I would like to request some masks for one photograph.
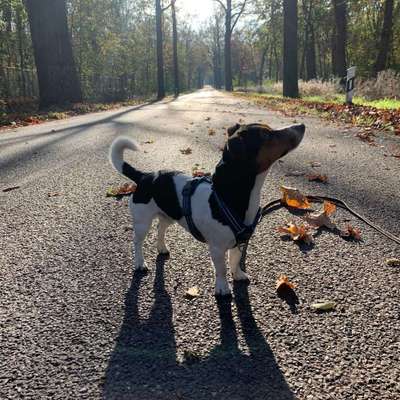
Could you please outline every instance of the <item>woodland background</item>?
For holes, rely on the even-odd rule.
[[[172,9],[176,9],[177,69],[180,93],[210,84],[218,88],[266,91],[281,91],[284,66],[284,0],[217,1],[208,21],[200,25],[194,23],[192,18],[181,11],[179,4],[185,0],[173,1],[174,8],[167,2],[141,0],[53,0],[66,8],[68,28],[83,101],[108,102],[149,97],[159,92],[157,76],[158,71],[156,15],[157,2],[165,10],[161,12],[164,94],[175,92]],[[301,92],[307,91],[306,81],[317,83],[308,87],[308,92],[340,91],[340,80],[348,66],[356,65],[360,80],[359,93],[368,98],[390,97],[395,98],[400,95],[400,0],[291,0],[289,7],[297,6],[297,66]],[[21,0],[0,0],[0,112],[15,108],[18,104],[37,100],[39,95],[36,68],[26,4]],[[237,16],[238,22],[232,29],[230,41],[232,87],[226,86],[226,10],[229,5],[232,10],[232,22]],[[376,79],[380,71],[386,71],[380,81]],[[27,1],[35,8],[35,1]]]

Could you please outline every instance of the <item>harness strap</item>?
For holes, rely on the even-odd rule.
[[[261,209],[259,209],[255,218],[251,225],[246,225],[242,222],[235,215],[218,195],[215,190],[212,190],[211,196],[213,196],[217,204],[225,222],[231,229],[236,241],[235,246],[241,245],[249,240],[261,218]],[[189,230],[194,237],[201,242],[206,242],[203,236],[196,226],[193,220],[192,215],[191,199],[197,188],[201,183],[206,182],[210,184],[213,183],[209,177],[198,177],[190,180],[186,183],[182,191],[182,211],[187,223]]]
[[[210,177],[197,177],[199,178],[194,178],[188,181],[185,185],[182,191],[182,211],[187,223],[189,230],[194,237],[201,242],[205,242],[206,241],[201,233],[197,228],[193,220],[192,215],[191,198],[197,188],[200,184],[204,182],[211,183]]]

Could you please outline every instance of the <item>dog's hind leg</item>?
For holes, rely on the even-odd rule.
[[[134,221],[133,234],[134,260],[134,264],[135,270],[141,271],[145,271],[148,269],[143,256],[143,243],[151,226],[153,219],[156,215],[149,208],[147,204],[137,204],[130,201],[129,203],[131,211]]]
[[[215,269],[216,276],[215,287],[215,295],[220,296],[231,295],[231,289],[226,276],[227,275],[225,259],[225,250],[215,247],[210,247],[210,252],[211,256]]]
[[[239,248],[235,247],[236,248],[229,249],[228,252],[228,264],[230,268],[232,273],[233,279],[237,281],[244,280],[249,280],[248,276],[245,272],[241,270],[240,266],[241,254],[242,254]]]
[[[157,242],[157,249],[159,254],[165,256],[169,256],[169,250],[166,245],[165,240],[165,234],[168,227],[172,224],[171,220],[162,215],[159,215],[158,233]]]

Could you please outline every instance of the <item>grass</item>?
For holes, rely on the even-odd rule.
[[[273,110],[281,112],[290,117],[295,117],[298,115],[311,115],[337,122],[342,122],[365,128],[390,131],[400,136],[400,100],[388,99],[370,101],[360,97],[354,98],[354,105],[349,107],[345,103],[345,95],[334,94],[311,96],[306,96],[296,99],[288,98],[277,94],[248,92],[234,92],[235,95],[249,99],[253,101],[257,104]]]

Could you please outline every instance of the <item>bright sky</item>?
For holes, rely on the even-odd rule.
[[[208,20],[212,14],[214,7],[217,3],[213,0],[177,0],[176,5],[181,11],[182,9],[183,14],[188,14],[192,16],[196,25],[200,25],[203,22]]]

